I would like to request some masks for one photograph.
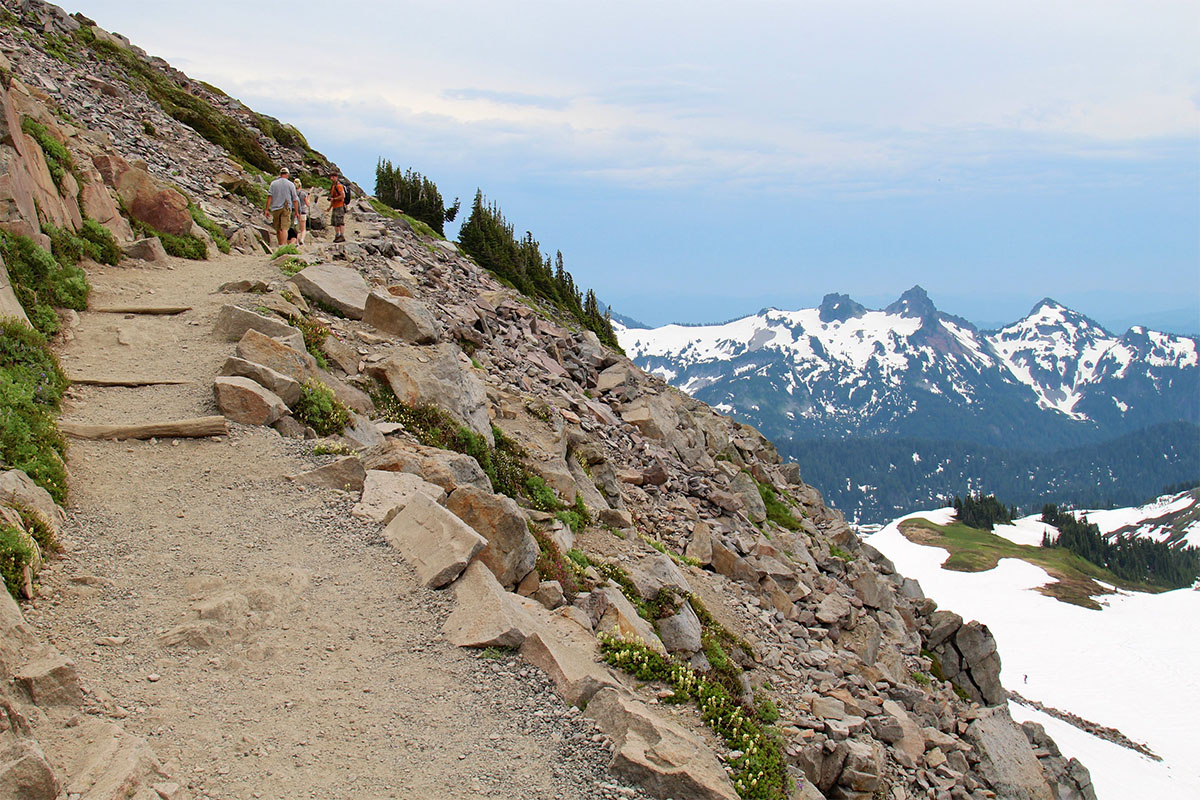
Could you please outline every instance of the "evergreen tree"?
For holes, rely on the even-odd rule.
[[[440,235],[444,235],[444,222],[455,220],[461,203],[457,197],[451,207],[444,207],[442,197],[435,183],[411,168],[402,173],[388,160],[381,158],[377,161],[375,195],[383,203],[427,224]]]

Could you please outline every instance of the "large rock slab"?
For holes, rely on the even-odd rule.
[[[564,700],[573,705],[584,707],[600,689],[621,687],[620,681],[602,664],[597,661],[599,648],[595,638],[576,623],[563,616],[551,615],[549,621],[527,635],[520,652],[524,659],[547,674],[555,685],[555,690]]]
[[[288,413],[288,406],[280,397],[250,378],[235,376],[218,376],[214,381],[214,388],[217,404],[223,415],[232,421],[250,425],[270,425]]]
[[[426,447],[395,440],[389,440],[380,445],[369,448],[361,455],[368,470],[382,470],[416,474],[450,493],[463,486],[471,486],[490,492],[492,488],[490,480],[473,457],[449,451]]]
[[[737,800],[738,796],[717,757],[697,738],[675,723],[655,715],[647,705],[618,690],[609,688],[598,691],[590,700],[585,713],[613,740],[615,752],[609,769],[616,775],[637,785],[657,798],[687,798],[691,800]]]
[[[288,477],[295,482],[302,484],[355,492],[363,492],[366,476],[366,472],[360,459],[355,456],[347,456],[337,459],[332,463]]]
[[[662,552],[655,554],[634,564],[629,565],[628,570],[631,580],[641,597],[648,600],[654,599],[663,588],[670,588],[681,594],[691,593],[690,585],[675,561]]]
[[[440,588],[454,581],[466,568],[469,563],[487,544],[487,540],[459,518],[423,493],[416,493],[402,511],[396,515],[383,531],[383,536],[414,568],[423,584],[430,588]]]
[[[270,335],[250,327],[241,337],[236,348],[237,358],[260,365],[286,376],[302,384],[305,380],[318,376],[318,367],[315,360],[302,346],[298,348],[273,339]]]
[[[255,330],[280,341],[297,350],[305,350],[303,335],[300,330],[277,319],[233,305],[225,305],[220,309],[214,331],[219,335],[224,336],[227,341],[240,341],[248,330]]]
[[[392,349],[388,357],[368,369],[368,374],[387,383],[401,402],[409,406],[434,405],[444,410],[457,422],[484,437],[490,444],[494,444],[486,392],[482,383],[460,359],[461,352],[456,345],[448,343],[425,347],[400,345]]]
[[[411,297],[390,294],[384,291],[373,291],[367,297],[363,318],[364,322],[373,326],[382,332],[393,335],[413,344],[433,344],[440,336],[440,327],[423,303]]]
[[[526,519],[519,506],[510,498],[468,486],[454,490],[447,499],[447,508],[470,526],[487,540],[488,544],[479,554],[479,559],[491,569],[500,583],[507,588],[512,588],[534,568],[539,551],[537,543],[529,531]]]
[[[412,473],[381,470],[367,470],[362,495],[351,512],[353,516],[385,524],[391,521],[397,513],[406,506],[414,494],[419,492],[425,494],[440,504],[448,497],[446,490]]]
[[[160,239],[154,236],[134,240],[122,247],[122,252],[125,257],[144,261],[161,263],[168,259],[168,255]]]
[[[488,567],[478,560],[471,562],[463,573],[451,586],[455,590],[456,606],[442,627],[447,640],[459,647],[484,647],[493,646],[515,648],[523,644],[533,623],[514,595],[505,591]]]
[[[31,702],[42,707],[53,706],[79,707],[82,703],[82,690],[74,663],[53,648],[43,648],[13,675],[13,683]]]
[[[292,279],[305,297],[336,310],[349,319],[362,320],[364,315],[369,289],[361,274],[356,269],[330,264],[317,264],[306,268],[295,275]]]
[[[1022,730],[1013,721],[1006,706],[983,709],[967,729],[965,737],[975,748],[980,761],[976,769],[998,795],[1006,800],[1054,800],[1031,744]]]
[[[37,742],[31,739],[16,740],[0,750],[0,797],[17,798],[21,800],[55,800],[59,795],[60,787],[54,773]]]
[[[293,406],[299,398],[302,384],[293,378],[270,368],[238,357],[229,357],[222,366],[219,374],[223,376],[235,376],[251,379],[275,394],[289,407]]]

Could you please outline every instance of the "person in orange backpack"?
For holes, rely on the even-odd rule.
[[[346,206],[349,199],[348,187],[340,182],[340,176],[334,173],[331,177],[332,184],[330,193],[331,207],[331,224],[335,230],[335,237],[334,242],[345,242],[344,230]]]

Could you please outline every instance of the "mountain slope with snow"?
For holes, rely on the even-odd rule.
[[[1176,420],[1200,421],[1200,342],[1196,338],[1162,334],[1135,327],[1118,338],[1088,318],[1045,298],[1025,318],[995,332],[981,332],[967,321],[938,311],[924,290],[915,286],[882,311],[870,311],[845,295],[827,295],[819,308],[787,311],[772,309],[721,325],[617,329],[621,344],[635,362],[705,402],[744,418],[777,440],[892,435],[1046,449],[1105,439],[1161,422]]]
[[[1102,599],[1103,609],[1095,611],[1056,601],[1035,590],[1052,580],[1044,570],[1020,560],[1004,559],[992,570],[976,573],[954,572],[940,568],[948,553],[940,548],[917,545],[903,536],[898,519],[865,540],[893,561],[898,571],[919,581],[925,593],[942,605],[986,624],[997,640],[1002,663],[1001,681],[1027,698],[1118,730],[1134,741],[1144,744],[1163,759],[1160,763],[1028,708],[1010,702],[1014,718],[1043,722],[1066,755],[1077,757],[1089,766],[1099,800],[1147,800],[1170,797],[1200,797],[1200,765],[1194,759],[1196,744],[1194,709],[1200,708],[1200,591],[1185,589],[1154,595],[1120,592]],[[1040,524],[1028,521],[996,531],[1023,543],[1040,540]],[[953,517],[950,508],[910,515],[945,525]]]

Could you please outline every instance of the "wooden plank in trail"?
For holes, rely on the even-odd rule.
[[[90,440],[114,439],[185,438],[197,438],[228,434],[227,419],[218,415],[205,417],[160,422],[125,425],[87,424],[61,419],[58,424],[60,432],[74,438]]]
[[[139,387],[157,385],[181,385],[193,383],[193,381],[185,379],[157,378],[111,377],[68,376],[68,381],[75,385],[86,385],[106,387]]]
[[[101,307],[91,308],[87,310],[96,313],[129,314],[154,315],[176,315],[191,310],[191,306],[114,306],[110,307]]]

